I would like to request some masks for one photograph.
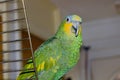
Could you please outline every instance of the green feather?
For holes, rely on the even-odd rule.
[[[72,32],[74,30],[73,26],[68,26],[67,25],[68,29],[72,29],[70,31],[66,30],[69,32],[71,32],[69,36],[68,32],[67,34],[64,29],[66,29],[65,27],[66,24],[74,22],[78,20],[80,22],[81,20],[82,19],[76,15],[72,15],[67,17],[66,17],[64,21],[61,24],[56,34],[51,38],[46,41],[36,50],[34,54],[35,58],[36,68],[37,66],[38,79],[41,80],[58,80],[72,68],[78,62],[80,55],[80,51],[79,51],[82,44],[82,35],[80,29],[79,31],[79,26],[78,28],[79,32],[77,37],[75,33],[75,32],[76,31]],[[23,70],[19,75],[17,78],[17,80],[22,80],[31,79],[29,78],[35,79],[35,76],[34,71],[30,70],[25,70],[33,68],[33,62],[31,58],[26,64]],[[72,21],[70,22],[66,21],[66,18],[68,18]],[[80,18],[80,20],[78,19]]]

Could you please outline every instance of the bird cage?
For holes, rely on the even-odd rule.
[[[22,66],[23,62],[29,60],[29,58],[28,58],[23,59],[22,57],[22,53],[23,55],[24,51],[28,51],[30,52],[26,54],[32,54],[33,63],[34,61],[33,51],[32,44],[30,34],[29,26],[30,26],[28,22],[26,10],[26,1],[22,0],[0,0],[0,31],[0,80],[15,80],[17,76],[22,69]],[[27,42],[25,41],[29,42],[29,46],[25,47],[22,47],[22,44],[20,43]],[[25,38],[21,37],[22,30],[23,31],[27,32],[27,36],[23,37]],[[34,64],[34,69],[30,69],[32,70],[36,73],[35,62]],[[37,78],[37,75],[36,76]]]

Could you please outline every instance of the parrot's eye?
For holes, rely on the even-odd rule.
[[[70,20],[71,19],[67,18],[66,21],[69,22]]]

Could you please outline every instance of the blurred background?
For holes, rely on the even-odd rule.
[[[64,76],[65,80],[120,80],[120,26],[120,0],[23,0],[25,1],[27,16],[30,28],[32,42],[33,44],[33,51],[43,42],[49,38],[54,35],[61,21],[62,20],[63,20],[65,16],[72,14],[76,14],[82,17],[83,18],[82,31],[83,37],[84,47],[81,53],[81,58],[77,65],[67,74]],[[28,48],[30,44],[26,37],[29,37],[29,33],[25,29],[27,25],[25,24],[24,19],[25,15],[24,14],[23,6],[21,0],[0,0],[0,44],[0,61],[1,59],[0,66],[0,71],[2,71],[0,75],[0,80],[14,80],[17,75],[20,72],[14,71],[8,71],[15,69],[19,71],[25,63],[25,61],[23,62],[16,62],[13,60],[18,60],[30,58],[28,57],[32,56],[32,55]],[[15,62],[13,63],[8,63],[4,61],[11,61],[11,60]],[[18,50],[19,52],[15,51]]]

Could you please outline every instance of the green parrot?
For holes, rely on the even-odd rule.
[[[46,41],[34,52],[34,56],[36,67],[37,74],[38,78],[38,80],[60,80],[61,77],[65,74],[72,68],[75,66],[78,61],[80,57],[80,48],[82,45],[82,30],[81,26],[82,20],[78,15],[69,15],[64,19],[60,25],[58,30],[57,31],[55,35]],[[16,80],[26,80],[30,79],[32,80],[36,80],[35,77],[35,72],[32,70],[29,69],[34,68],[32,59],[29,59],[23,69],[23,71],[21,71]]]

